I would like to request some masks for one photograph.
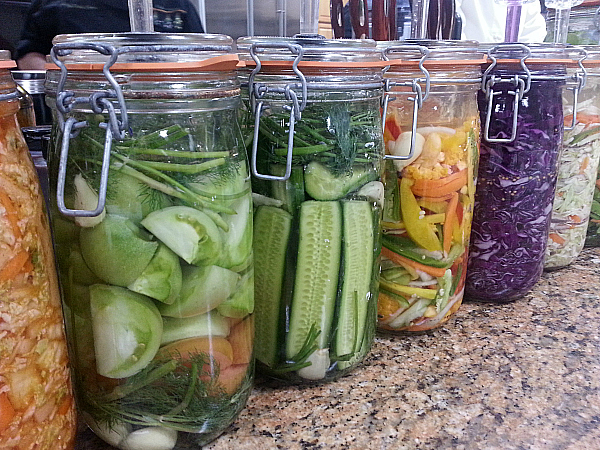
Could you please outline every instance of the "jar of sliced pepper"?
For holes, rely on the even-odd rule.
[[[433,329],[449,319],[462,303],[472,214],[473,210],[480,130],[477,106],[477,93],[481,80],[481,66],[484,56],[475,42],[407,41],[402,44],[396,42],[380,43],[391,63],[386,75],[390,90],[386,93],[384,141],[386,146],[385,203],[383,214],[382,265],[378,306],[378,325],[383,331],[414,332]]]
[[[15,65],[7,51],[0,51],[0,368],[0,449],[44,449],[71,450],[75,444],[76,418],[60,297],[49,226],[42,192],[29,151],[18,122],[19,94],[9,71]]]
[[[563,142],[563,150],[560,157],[557,182],[544,265],[544,269],[557,269],[572,263],[577,257],[584,246],[588,227],[593,233],[595,222],[590,222],[590,218],[600,157],[600,46],[583,46],[578,48],[582,51],[581,65],[569,70],[568,89],[563,90],[563,106],[565,114],[565,128]],[[600,219],[599,215],[592,220]]]
[[[468,298],[484,301],[507,302],[524,295],[541,277],[546,249],[557,176],[558,163],[563,137],[563,118],[562,91],[566,81],[566,66],[572,62],[563,46],[543,45],[502,44],[488,47],[489,64],[484,73],[479,99],[479,104],[483,126],[479,168],[465,292]]]
[[[257,325],[256,330],[257,369],[268,375],[293,383],[328,381],[348,372],[364,359],[374,339],[379,266],[379,224],[383,194],[381,171],[383,151],[380,105],[383,88],[381,53],[371,40],[327,40],[313,35],[290,38],[243,38],[238,40],[238,51],[246,64],[247,100],[254,119],[252,160],[253,190],[256,205],[254,250],[257,260],[255,284]]]
[[[48,69],[47,97],[56,118],[48,163],[55,244],[63,291],[79,407],[88,425],[106,442],[121,449],[178,449],[202,446],[222,432],[237,416],[249,396],[253,378],[253,308],[252,210],[249,171],[238,115],[241,104],[240,89],[235,70],[238,60],[229,37],[215,34],[103,34],[56,36],[51,55],[56,66]]]

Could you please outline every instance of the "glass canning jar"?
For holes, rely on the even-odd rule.
[[[378,306],[378,325],[381,330],[396,332],[418,332],[433,329],[449,319],[462,302],[474,197],[480,131],[477,94],[481,81],[481,64],[484,60],[484,53],[478,50],[475,42],[405,41],[380,43],[391,63],[385,75],[389,88],[384,108],[385,120],[384,140],[386,145],[385,204],[383,212],[382,265]]]
[[[587,1],[586,4],[577,6],[571,9],[570,13],[567,36],[567,43],[574,45],[596,45],[600,44],[600,8],[597,3],[589,5]],[[548,9],[546,15],[547,15],[546,22],[547,33],[545,42],[554,42],[555,14],[555,9]]]
[[[239,121],[240,89],[234,70],[239,58],[232,50],[232,39],[219,34],[100,34],[56,36],[51,55],[56,67],[48,69],[46,87],[55,119],[48,164],[51,192],[51,213],[79,405],[84,418],[93,431],[110,444],[122,449],[187,448],[200,446],[216,437],[233,421],[245,404],[252,385],[253,297],[252,211],[249,170]]]
[[[67,350],[57,277],[52,249],[51,236],[42,193],[35,169],[17,119],[19,107],[19,94],[9,71],[15,65],[7,51],[0,51],[0,334],[0,449],[47,449],[68,450],[73,448],[76,428],[75,404],[72,393]]]
[[[577,257],[584,246],[590,218],[600,158],[600,46],[584,46],[578,47],[582,52],[582,66],[570,71],[569,81],[563,93],[563,106],[565,113],[565,128],[563,142],[563,150],[560,157],[556,190],[544,265],[544,269],[557,269],[572,263]],[[594,219],[600,219],[600,209],[596,208]],[[592,222],[592,233],[597,222]]]
[[[381,174],[383,147],[380,106],[383,89],[381,53],[371,40],[329,40],[310,35],[291,38],[243,38],[238,40],[238,51],[246,66],[243,78],[248,87],[246,92],[249,109],[253,114],[252,186],[257,208],[254,218],[255,234],[254,249],[257,260],[255,283],[256,301],[256,345],[257,371],[293,383],[327,381],[349,372],[365,358],[374,339],[379,267],[379,225],[383,193]]]
[[[468,298],[483,301],[507,302],[524,295],[539,279],[542,273],[556,183],[559,155],[562,147],[563,127],[562,91],[566,81],[566,65],[571,62],[564,47],[541,44],[501,44],[488,47],[489,62],[483,76],[482,89],[479,93],[479,105],[483,127],[478,175],[478,186],[476,194],[465,293]]]

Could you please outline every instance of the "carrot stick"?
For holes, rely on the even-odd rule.
[[[436,180],[415,180],[415,181],[411,188],[413,193],[418,196],[425,197],[441,197],[459,190],[467,184],[467,168],[446,177]]]
[[[57,412],[59,415],[63,415],[69,412],[71,406],[72,400],[71,396],[70,395],[66,395],[59,406]]]
[[[564,238],[555,233],[550,233],[549,236],[550,239],[556,243],[560,245],[562,245],[566,242]]]
[[[8,397],[7,393],[2,393],[0,396],[0,432],[2,432],[9,427],[15,414],[15,411]]]
[[[457,206],[458,202],[458,193],[454,192],[452,197],[449,202],[446,210],[446,214],[445,221],[443,225],[443,249],[446,254],[449,252],[451,247],[453,234],[453,230],[455,223],[458,219],[456,211]]]
[[[382,247],[382,255],[384,256],[396,264],[404,266],[404,265],[408,265],[416,269],[426,273],[432,276],[439,277],[444,276],[446,269],[442,268],[437,268],[428,266],[399,255],[384,247]]]
[[[589,156],[586,156],[582,162],[580,169],[579,174],[583,174],[586,168],[588,167],[590,160]]]
[[[7,217],[13,231],[13,233],[16,239],[19,239],[21,236],[20,230],[18,226],[18,212],[13,203],[9,197],[5,192],[0,192],[0,202],[6,211]]]
[[[23,250],[6,263],[0,270],[0,282],[6,281],[11,279],[21,272],[22,269],[26,264],[29,258],[29,254],[27,251]]]

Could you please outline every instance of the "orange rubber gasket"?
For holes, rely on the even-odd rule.
[[[114,72],[179,72],[204,71],[230,71],[238,68],[239,60],[237,54],[227,54],[200,61],[174,63],[170,62],[160,63],[116,63],[111,66],[110,70]],[[99,72],[103,71],[104,63],[86,63],[78,64],[66,64],[68,71],[78,71]],[[58,66],[52,63],[46,63],[46,70],[59,70]]]

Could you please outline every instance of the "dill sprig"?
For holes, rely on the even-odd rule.
[[[120,421],[134,425],[168,427],[181,431],[196,432],[206,425],[206,421],[227,423],[237,411],[232,411],[230,397],[221,387],[218,382],[219,373],[218,364],[205,353],[195,353],[184,359],[179,355],[170,355],[165,359],[154,360],[140,372],[128,378],[125,384],[116,387],[106,394],[94,394],[84,389],[84,409],[92,415],[96,421],[112,426]]]

